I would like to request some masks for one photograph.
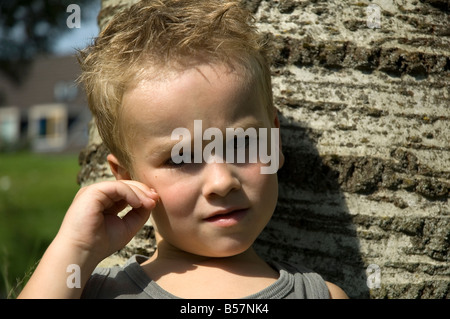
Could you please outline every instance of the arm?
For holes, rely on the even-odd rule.
[[[103,259],[126,245],[149,218],[150,212],[155,206],[158,196],[144,184],[132,181],[115,181],[95,184],[81,189],[77,194],[72,204],[68,210],[58,233],[44,254],[37,268],[18,298],[79,298],[87,281],[97,264]],[[72,288],[73,284],[68,284],[68,279],[72,274],[79,277],[79,287]],[[133,209],[122,218],[116,215],[129,204]],[[79,266],[79,273],[71,268],[71,265]]]
[[[326,284],[328,288],[330,296],[330,299],[349,299],[349,298],[345,292],[338,286],[332,283],[328,282],[326,282]]]

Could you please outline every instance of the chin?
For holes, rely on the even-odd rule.
[[[235,256],[243,253],[252,247],[254,241],[244,243],[240,243],[234,242],[225,244],[218,244],[214,246],[207,250],[199,251],[200,255],[207,257],[216,258],[226,258]]]

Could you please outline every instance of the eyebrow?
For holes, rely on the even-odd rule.
[[[174,140],[168,139],[168,141],[162,141],[153,147],[149,150],[149,157],[156,158],[161,157],[159,156],[164,156],[171,153],[171,151],[175,145],[180,141],[178,140]]]
[[[250,118],[251,119],[245,118],[242,120],[238,121],[231,126],[226,126],[229,128],[243,128],[244,130],[248,128],[256,128],[254,129],[264,128],[267,126],[263,122],[258,119]]]
[[[174,146],[179,143],[183,139],[172,140],[169,136],[168,139],[164,138],[153,147],[149,151],[149,157],[156,158],[170,154]],[[257,119],[251,118],[245,118],[236,122],[231,125],[227,125],[226,128],[241,128],[245,130],[249,128],[254,128],[258,130],[260,128],[264,128],[268,126],[261,121]],[[194,142],[194,136],[191,131],[191,147]],[[203,128],[202,139],[203,141],[203,133],[208,128]],[[226,138],[226,132],[223,132],[223,137]]]

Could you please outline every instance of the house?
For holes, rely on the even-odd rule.
[[[0,145],[3,144],[11,145],[15,144],[19,142],[20,134],[20,109],[17,107],[0,107]]]
[[[28,74],[24,81],[19,85],[0,74],[0,149],[11,148],[16,148],[29,143],[33,151],[44,152],[77,151],[84,147],[88,140],[88,123],[91,117],[82,88],[75,82],[81,71],[74,56],[38,57],[30,67]]]

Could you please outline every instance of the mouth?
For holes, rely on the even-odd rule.
[[[234,225],[238,223],[247,214],[248,210],[247,208],[240,208],[236,209],[233,209],[223,210],[215,212],[208,217],[203,220],[214,225],[222,227],[229,227]]]

